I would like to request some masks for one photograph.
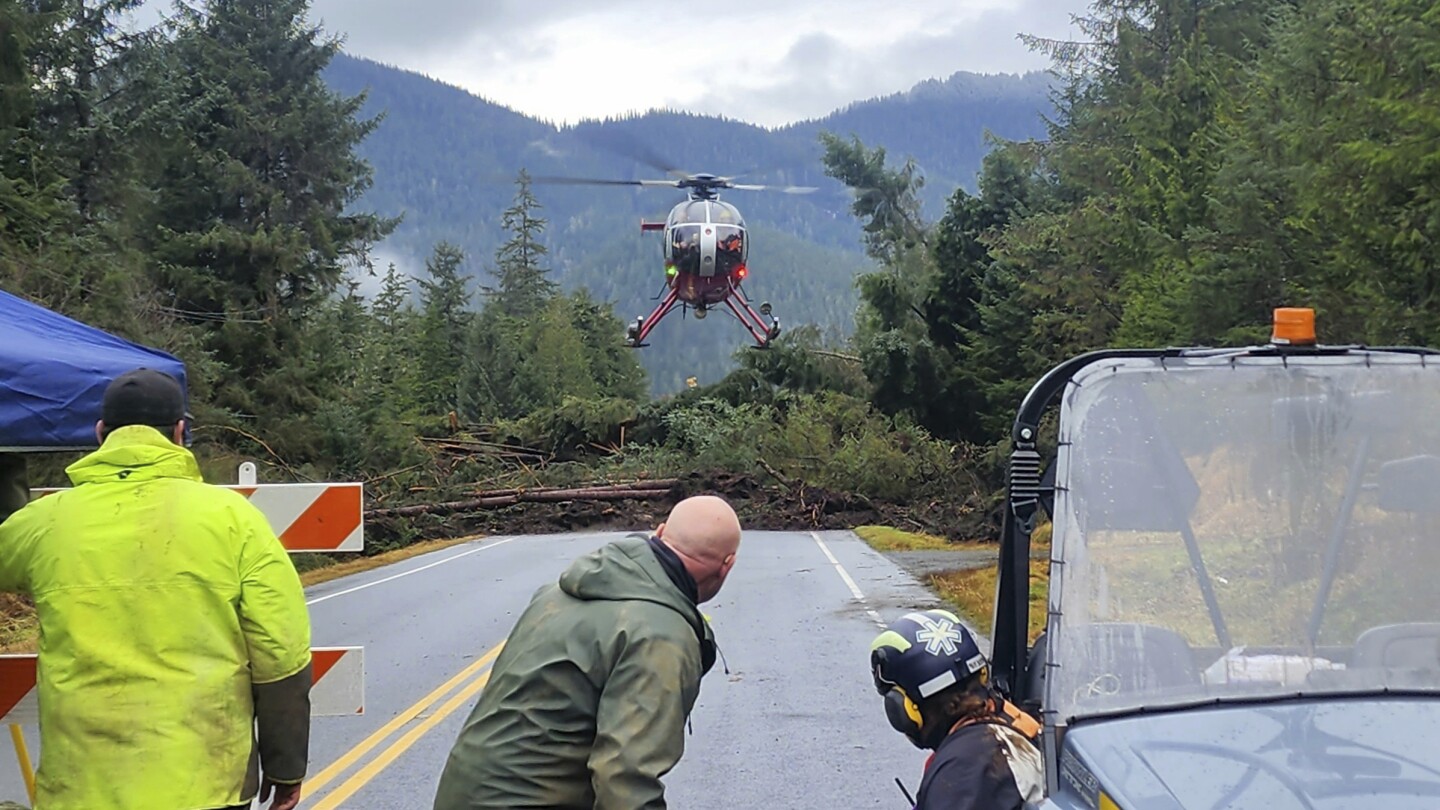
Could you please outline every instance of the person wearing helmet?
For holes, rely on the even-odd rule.
[[[954,614],[940,609],[909,613],[888,626],[871,644],[871,669],[877,691],[884,697],[886,714],[892,726],[921,748],[932,750],[916,798],[915,810],[1019,810],[1044,798],[1043,761],[1034,741],[1039,737],[1040,724],[995,693],[989,685],[989,664],[972,634]]]

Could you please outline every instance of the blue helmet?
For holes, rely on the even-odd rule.
[[[908,736],[917,746],[922,745],[920,703],[953,685],[979,677],[983,684],[988,678],[988,662],[968,628],[951,612],[937,609],[909,613],[891,624],[871,644],[871,668],[877,692],[886,698],[886,711],[892,727]]]

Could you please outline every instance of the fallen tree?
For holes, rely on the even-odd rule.
[[[476,492],[474,498],[455,501],[369,510],[365,512],[365,519],[396,518],[424,515],[443,515],[471,512],[525,503],[556,503],[570,501],[588,501],[595,502],[640,499],[659,499],[669,497],[672,491],[679,483],[678,479],[654,480],[573,488],[543,487],[530,489],[518,488]]]

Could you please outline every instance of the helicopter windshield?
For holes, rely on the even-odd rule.
[[[715,229],[717,234],[716,251],[716,264],[719,272],[729,275],[735,273],[743,267],[747,253],[747,246],[743,229],[732,225],[716,225]]]
[[[675,206],[667,222],[669,240],[666,246],[666,254],[672,268],[680,273],[709,277],[721,275],[743,277],[743,269],[748,257],[748,243],[742,218],[737,209],[727,203],[711,200],[695,200]]]
[[[1107,360],[1078,373],[1063,397],[1057,460],[1046,710],[1059,725],[1091,715],[1258,698],[1404,689],[1440,693],[1440,595],[1431,573],[1440,565],[1440,404],[1440,365],[1413,354],[1356,352],[1339,356],[1279,357],[1219,354]]]
[[[710,201],[710,221],[715,224],[730,225],[744,227],[744,221],[739,212],[735,207],[727,203],[719,201]]]
[[[670,242],[667,246],[672,267],[681,273],[699,274],[701,264],[701,231],[706,226],[699,224],[679,224],[669,228]]]
[[[669,223],[672,227],[676,225],[687,223],[703,224],[708,222],[708,205],[706,201],[695,200],[678,205],[673,209],[669,218]]]
[[[685,224],[712,224],[737,226],[743,228],[745,224],[743,218],[735,207],[727,203],[716,200],[693,200],[673,207],[667,221],[669,227]]]

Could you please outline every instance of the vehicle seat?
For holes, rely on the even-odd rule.
[[[1015,695],[1017,705],[1026,710],[1038,715],[1043,701],[1046,671],[1046,650],[1049,642],[1046,631],[1041,631],[1028,653],[1026,677]]]
[[[1196,685],[1202,682],[1190,646],[1178,633],[1157,626],[1134,623],[1096,623],[1070,629],[1071,634],[1078,631],[1090,651],[1109,650],[1110,656],[1103,660],[1091,654],[1077,664],[1085,671],[1068,673],[1067,681],[1088,680],[1113,675],[1119,680],[1109,688],[1118,693],[1137,692]]]
[[[1440,669],[1440,623],[1406,623],[1369,628],[1357,638],[1352,654],[1350,667],[1355,668],[1418,669]]]

